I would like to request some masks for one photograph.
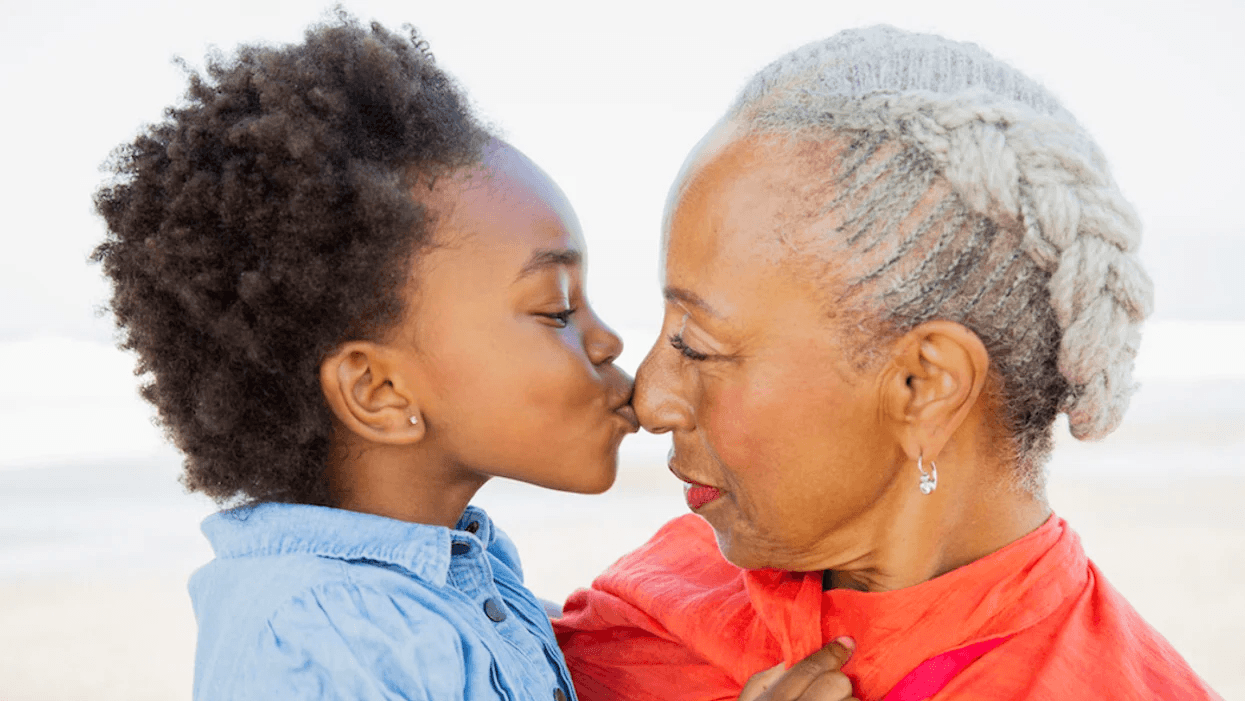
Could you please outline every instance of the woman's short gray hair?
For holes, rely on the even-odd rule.
[[[981,337],[1002,380],[1007,422],[1027,488],[1041,490],[1041,466],[1051,446],[1051,427],[1058,412],[1067,412],[1072,434],[1081,439],[1101,438],[1118,426],[1135,387],[1131,376],[1142,324],[1152,305],[1152,284],[1135,255],[1141,237],[1139,220],[1116,186],[1101,151],[1071,115],[1042,86],[973,45],[885,27],[846,31],[793,51],[753,76],[726,117],[750,132],[788,134],[804,139],[849,141],[843,157],[825,176],[836,184],[834,201],[818,203],[822,213],[837,209],[843,221],[834,251],[863,259],[866,271],[848,284],[883,309],[889,325],[900,332],[934,318],[962,322]],[[940,179],[949,193],[927,210],[921,224],[899,230],[896,224],[913,212]]]

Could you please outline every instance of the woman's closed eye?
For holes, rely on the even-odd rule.
[[[709,354],[697,350],[687,345],[681,333],[673,333],[668,338],[670,345],[690,360],[701,361],[708,358]]]
[[[578,309],[571,306],[560,311],[551,313],[538,313],[537,316],[552,320],[553,325],[559,328],[565,328],[569,323],[569,319]]]

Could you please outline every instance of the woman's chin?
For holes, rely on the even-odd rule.
[[[776,567],[767,553],[760,552],[744,540],[731,533],[724,533],[715,528],[714,533],[719,550],[725,559],[732,564],[743,569],[762,569]]]
[[[721,554],[730,563],[742,569],[752,570],[763,569],[777,569],[798,572],[811,571],[825,569],[819,564],[823,559],[811,555],[805,556],[798,555],[803,549],[790,543],[782,543],[760,539],[728,530],[720,530],[715,527],[714,531],[716,543]]]

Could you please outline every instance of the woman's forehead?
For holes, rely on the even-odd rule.
[[[937,178],[930,189],[895,198],[873,190],[878,182],[886,182],[901,147],[894,143],[881,144],[863,164],[850,135],[739,135],[707,148],[690,168],[672,211],[663,243],[664,285],[691,290],[711,302],[721,296],[766,298],[773,303],[791,304],[796,300],[788,294],[776,295],[775,285],[808,298],[827,316],[838,317],[848,307],[871,306],[858,297],[858,282],[879,266],[878,261],[899,255],[896,247],[927,219],[933,205],[947,195],[946,183]],[[850,245],[863,221],[880,220],[877,240],[863,247]],[[927,254],[926,247],[916,246],[909,252],[918,258]]]
[[[718,257],[741,257],[755,263],[783,265],[789,273],[823,279],[854,279],[875,257],[889,255],[914,227],[920,226],[933,206],[948,195],[949,185],[935,174],[896,194],[894,178],[911,179],[902,145],[887,139],[863,150],[851,134],[760,134],[735,131],[727,138],[705,138],[704,148],[689,166],[669,214],[662,252],[669,256],[672,246],[713,252]],[[849,245],[863,227],[877,229],[869,235],[878,238],[862,250]]]
[[[793,254],[809,253],[809,248],[824,244],[841,224],[838,211],[823,211],[822,204],[834,198],[833,166],[826,163],[839,147],[834,143],[816,143],[773,135],[736,135],[732,138],[706,137],[699,154],[690,159],[682,182],[675,185],[662,246],[668,256],[672,245],[684,249],[693,248],[720,256],[730,253],[759,262],[784,263]]]

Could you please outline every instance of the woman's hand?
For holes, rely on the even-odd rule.
[[[842,636],[786,670],[781,664],[752,676],[738,697],[738,701],[853,701],[851,681],[839,670],[853,652],[855,645],[851,638]]]

